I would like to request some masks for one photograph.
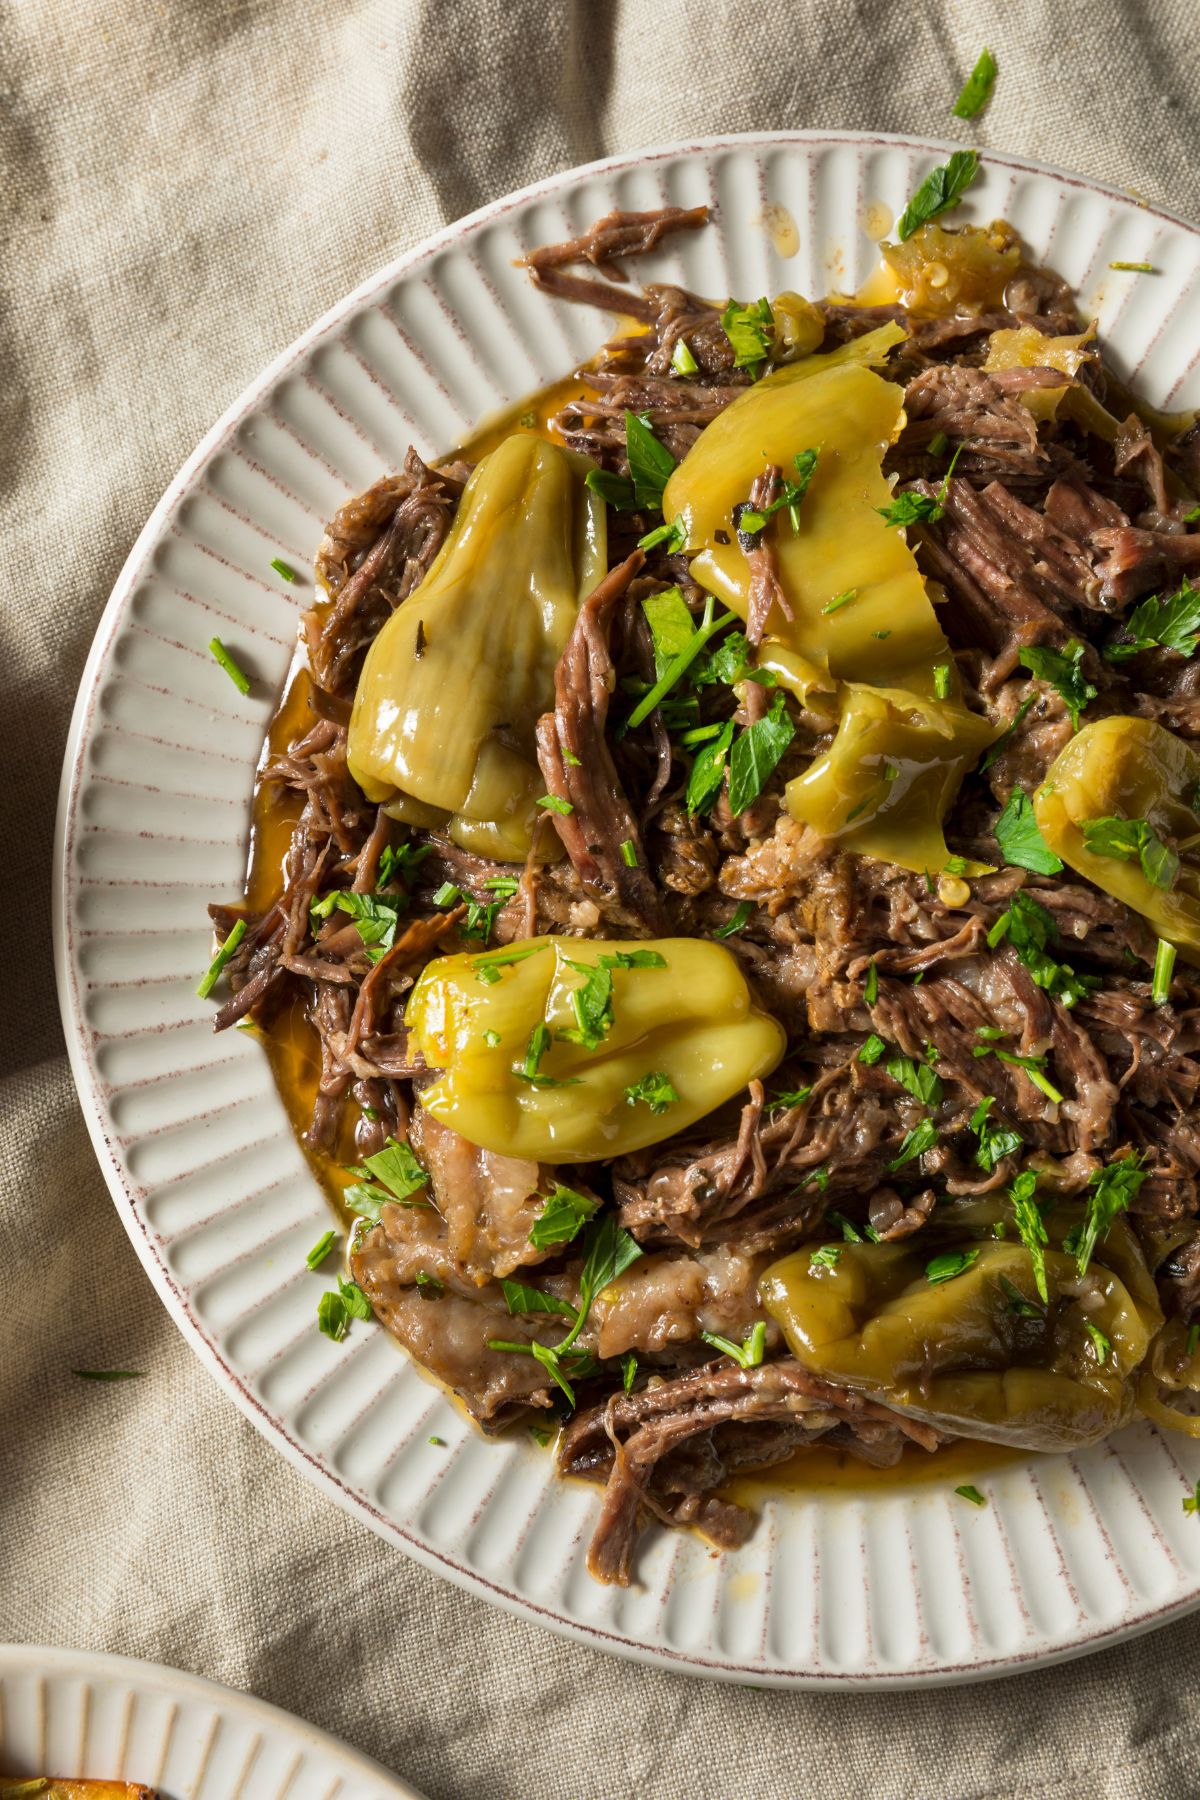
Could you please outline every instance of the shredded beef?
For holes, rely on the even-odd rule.
[[[407,1138],[430,1175],[427,1189],[358,1226],[351,1269],[384,1325],[489,1428],[565,1403],[545,1367],[520,1347],[562,1341],[567,1313],[509,1314],[501,1281],[532,1281],[563,1308],[579,1307],[585,1238],[534,1246],[530,1229],[558,1183],[630,1232],[643,1256],[593,1302],[578,1339],[577,1409],[558,1447],[560,1469],[607,1484],[589,1565],[603,1580],[626,1581],[645,1517],[695,1526],[721,1546],[742,1542],[750,1521],[717,1490],[737,1469],[763,1468],[818,1440],[881,1464],[938,1435],[804,1371],[758,1301],[763,1267],[813,1234],[832,1207],[858,1231],[893,1243],[919,1234],[947,1203],[1006,1189],[1028,1156],[1052,1160],[1071,1195],[1118,1155],[1137,1154],[1145,1178],[1129,1213],[1168,1311],[1200,1317],[1200,978],[1180,960],[1166,1005],[1150,991],[1157,939],[1144,918],[1067,870],[1050,878],[1004,862],[996,819],[1016,788],[1032,795],[1075,728],[1061,695],[1020,663],[1025,648],[1085,644],[1084,673],[1098,693],[1086,716],[1137,712],[1200,744],[1200,661],[1154,646],[1123,663],[1106,658],[1136,601],[1200,568],[1200,534],[1186,523],[1200,474],[1197,430],[1167,442],[1135,413],[1099,437],[1044,397],[1072,385],[1099,398],[1123,393],[1093,346],[1073,379],[1049,368],[984,369],[990,332],[1029,324],[1046,336],[1079,331],[1069,290],[1053,273],[1025,267],[982,310],[941,318],[824,302],[825,350],[896,319],[907,332],[882,373],[904,387],[905,427],[883,463],[895,485],[932,503],[908,535],[931,586],[968,705],[1008,735],[966,780],[945,824],[954,853],[993,869],[963,890],[840,848],[788,815],[784,786],[831,743],[830,719],[786,698],[794,741],[752,805],[734,816],[728,789],[689,811],[688,783],[698,746],[763,719],[776,697],[763,682],[712,678],[681,686],[634,727],[629,717],[660,671],[642,601],[674,587],[695,620],[707,600],[672,545],[637,546],[662,521],[654,508],[608,509],[609,571],[581,606],[536,731],[538,762],[550,802],[524,866],[492,861],[369,803],[346,766],[350,705],[367,646],[420,584],[450,529],[470,465],[429,466],[416,453],[333,516],[316,557],[323,594],[304,619],[308,712],[288,733],[276,725],[259,773],[267,804],[285,809],[291,836],[278,893],[262,911],[213,906],[218,936],[245,922],[215,1026],[303,1019],[315,1045],[310,1150],[345,1163]],[[539,934],[720,937],[788,1038],[775,1074],[696,1125],[608,1163],[548,1167],[477,1148],[423,1109],[427,1071],[404,1020],[410,989],[431,955]],[[621,313],[643,326],[604,345],[550,429],[614,478],[629,475],[624,415],[639,412],[676,459],[749,385],[715,303],[663,282],[635,292],[621,263],[707,221],[702,208],[609,214],[586,232],[527,257],[531,279],[548,295]],[[745,656],[792,616],[769,531],[737,534],[750,570]],[[1049,919],[1050,952],[1082,979],[1072,1005],[1043,985],[1002,922],[1021,895]],[[398,915],[391,945],[368,943],[349,912],[312,903],[340,892],[386,901]],[[991,1125],[1019,1134],[1020,1147],[981,1161],[974,1117],[987,1100]],[[760,1367],[713,1359],[707,1334],[739,1343],[764,1328]],[[761,512],[776,502],[783,473],[767,463],[744,500]],[[905,1081],[905,1065],[935,1071],[938,1092],[922,1101]],[[918,1156],[897,1160],[908,1133],[927,1120],[937,1135]]]

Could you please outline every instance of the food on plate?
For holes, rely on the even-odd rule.
[[[139,1784],[86,1779],[62,1780],[48,1777],[36,1778],[11,1778],[0,1776],[0,1800],[155,1800],[153,1790]]]
[[[820,1443],[884,1468],[964,1438],[1047,1452],[1095,1443],[1136,1415],[1200,1434],[1200,974],[1200,590],[1200,432],[1142,406],[1106,367],[1094,325],[1007,225],[957,226],[946,215],[977,169],[965,151],[906,211],[871,297],[703,299],[669,283],[635,288],[621,262],[706,223],[705,208],[617,214],[526,259],[539,290],[619,315],[619,332],[567,383],[442,463],[416,454],[336,513],[318,552],[319,592],[258,773],[255,858],[245,904],[212,908],[228,992],[215,1023],[259,1027],[312,1160],[350,1225],[347,1269],[321,1298],[321,1327],[335,1340],[372,1313],[489,1430],[522,1423],[555,1444],[559,1471],[606,1485],[590,1561],[599,1578],[625,1582],[646,1520],[691,1525],[728,1547],[751,1529],[727,1482]]]

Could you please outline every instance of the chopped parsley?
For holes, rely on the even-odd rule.
[[[769,712],[762,718],[744,729],[733,744],[729,759],[729,804],[731,813],[736,817],[743,813],[761,793],[763,787],[793,740],[795,729],[786,707],[785,697],[782,691],[776,695]]]
[[[429,1177],[407,1141],[388,1138],[383,1149],[363,1160],[363,1168],[373,1177],[384,1185],[395,1199],[403,1201],[428,1185]]]
[[[864,986],[864,1001],[867,1006],[874,1006],[878,999],[878,967],[873,957],[868,965]]]
[[[1165,939],[1159,939],[1154,964],[1152,982],[1152,1000],[1155,1005],[1160,1006],[1167,1003],[1177,954],[1176,947]]]
[[[346,1337],[352,1317],[368,1321],[372,1316],[372,1308],[367,1296],[356,1283],[339,1277],[337,1289],[325,1292],[318,1301],[317,1318],[319,1331],[336,1342]]]
[[[1046,1056],[1023,1055],[988,1046],[976,1046],[972,1051],[973,1057],[980,1058],[993,1054],[1005,1064],[1021,1068],[1026,1074],[1031,1082],[1055,1104],[1062,1103],[1063,1095],[1052,1083],[1044,1071]]]
[[[965,120],[974,118],[985,108],[991,96],[997,73],[996,61],[990,50],[985,47],[980,54],[952,109],[953,115]]]
[[[750,368],[753,373],[770,355],[774,330],[774,317],[769,301],[765,297],[745,306],[731,299],[721,315],[721,323],[727,339],[734,352],[734,368]]]
[[[1086,1215],[1081,1226],[1068,1235],[1063,1247],[1076,1256],[1077,1271],[1082,1276],[1086,1271],[1097,1244],[1103,1241],[1117,1215],[1126,1210],[1137,1195],[1148,1172],[1141,1168],[1139,1155],[1132,1152],[1101,1169],[1093,1171],[1089,1177]]]
[[[1168,891],[1173,887],[1178,876],[1180,863],[1177,853],[1163,842],[1146,819],[1129,819],[1117,816],[1103,816],[1080,822],[1086,848],[1094,854],[1124,861],[1137,860],[1147,880],[1155,886]]]
[[[742,1368],[747,1370],[761,1365],[765,1348],[766,1326],[765,1321],[756,1321],[742,1344],[738,1345],[718,1334],[701,1331],[701,1339],[731,1358]]]
[[[974,1158],[976,1165],[987,1173],[991,1173],[1002,1159],[1019,1151],[1023,1144],[1019,1134],[1009,1126],[991,1124],[989,1115],[995,1103],[994,1096],[985,1096],[975,1110],[970,1121],[970,1129],[979,1139]]]
[[[740,901],[729,921],[724,925],[713,930],[712,937],[723,939],[739,933],[743,930],[757,909],[754,904],[748,901]]]
[[[876,509],[889,527],[902,527],[921,522],[935,523],[943,517],[951,479],[963,447],[961,442],[954,454],[937,494],[931,497],[910,489],[894,497],[887,507]]]
[[[1184,1498],[1181,1504],[1185,1514],[1194,1515],[1200,1514],[1200,1481],[1197,1481],[1193,1495]]]
[[[237,662],[218,637],[213,636],[209,644],[209,651],[242,695],[249,694],[251,686],[250,679],[241,668]]]
[[[821,1246],[810,1253],[810,1269],[820,1269],[835,1270],[838,1261],[842,1253],[843,1245],[834,1243]]]
[[[622,1090],[627,1104],[634,1107],[640,1102],[646,1104],[653,1115],[660,1115],[666,1112],[671,1105],[678,1103],[680,1097],[666,1074],[659,1070],[647,1074]]]
[[[939,1285],[957,1277],[967,1271],[979,1257],[979,1249],[969,1250],[943,1253],[934,1258],[926,1265],[925,1274],[927,1281],[932,1285]]]
[[[720,729],[717,735],[699,749],[688,778],[685,803],[689,814],[695,816],[708,812],[719,797],[724,781],[727,756],[733,742],[735,726],[731,718]]]
[[[625,1394],[631,1393],[636,1377],[638,1364],[636,1355],[632,1352],[627,1352],[621,1356],[620,1360],[622,1371],[622,1384]]]
[[[1019,729],[1026,715],[1034,703],[1035,696],[1029,695],[1022,701],[1013,718],[992,744],[979,764],[979,772],[985,772],[1003,752]]]
[[[515,1077],[531,1086],[539,1088],[551,1088],[579,1084],[579,1078],[557,1078],[541,1072],[540,1064],[551,1043],[551,1033],[544,1021],[540,1021],[531,1031],[523,1061],[520,1065],[513,1065],[511,1072]]]
[[[649,550],[661,546],[667,554],[675,554],[684,549],[687,541],[687,531],[682,519],[677,518],[653,529],[638,539],[638,547],[643,550]]]
[[[296,571],[281,559],[277,558],[271,560],[270,566],[282,579],[289,583],[295,583],[298,578]]]
[[[973,1484],[961,1484],[954,1489],[955,1494],[977,1507],[984,1507],[987,1503],[985,1496]]]
[[[597,1198],[557,1183],[529,1231],[529,1241],[535,1248],[547,1248],[564,1244],[573,1240],[599,1209],[600,1202]]]
[[[566,1302],[535,1287],[516,1281],[505,1279],[501,1284],[507,1309],[510,1315],[521,1315],[535,1313],[562,1315],[574,1322],[576,1310]]]
[[[634,511],[638,505],[633,482],[628,478],[607,470],[592,467],[585,476],[585,486],[594,493],[607,505],[615,510]]]
[[[699,368],[698,362],[684,338],[680,336],[675,343],[670,361],[670,366],[673,372],[682,377],[697,373]]]
[[[714,601],[710,595],[706,601],[703,617],[688,642],[671,660],[652,688],[644,695],[617,733],[618,737],[641,724],[660,703],[682,677],[709,640],[735,621],[736,615],[730,611],[714,617]]]
[[[895,1172],[909,1162],[919,1157],[932,1148],[938,1141],[938,1130],[931,1120],[926,1119],[922,1121],[913,1129],[906,1133],[896,1157],[886,1165],[889,1172]]]
[[[419,1297],[425,1301],[433,1301],[439,1298],[445,1291],[444,1282],[424,1271],[418,1270],[415,1276]]]
[[[813,1091],[811,1085],[794,1090],[774,1091],[770,1097],[769,1108],[781,1107],[789,1109],[802,1105],[809,1099]]]
[[[1149,261],[1128,261],[1116,260],[1110,262],[1108,266],[1110,270],[1131,272],[1152,273],[1156,272],[1154,266]]]
[[[786,476],[782,478],[780,492],[764,509],[757,509],[747,505],[742,506],[736,515],[736,527],[740,537],[754,537],[763,530],[769,519],[782,509],[787,508],[792,532],[799,532],[799,509],[805,497],[818,461],[819,448],[809,448],[797,454],[792,461],[797,474],[794,481]],[[833,603],[823,610],[827,612],[834,610]]]
[[[596,966],[570,961],[568,966],[584,976],[583,982],[571,991],[570,1002],[576,1021],[575,1027],[562,1030],[558,1035],[589,1050],[598,1048],[611,1029],[614,1019],[612,999],[613,977],[607,958],[601,957]]]
[[[871,1066],[879,1062],[886,1053],[887,1047],[885,1040],[877,1034],[872,1032],[866,1039],[857,1054],[857,1060],[865,1066]]]
[[[1103,1366],[1107,1361],[1112,1349],[1111,1341],[1092,1321],[1084,1319],[1084,1327],[1095,1349],[1098,1363]]]
[[[566,817],[574,812],[573,804],[567,800],[548,793],[538,798],[536,806]]]
[[[951,672],[950,665],[946,663],[935,664],[933,672],[935,695],[938,699],[944,700],[950,698],[951,686]]]
[[[1082,670],[1084,647],[1078,640],[1071,639],[1063,653],[1048,647],[1033,646],[1022,648],[1018,661],[1038,679],[1055,688],[1062,698],[1070,716],[1073,730],[1078,731],[1080,714],[1099,691],[1084,676]]]
[[[1038,1178],[1036,1171],[1026,1169],[1017,1176],[1008,1192],[1019,1236],[1030,1255],[1036,1288],[1043,1305],[1049,1303],[1049,1297],[1045,1264],[1045,1250],[1048,1243],[1048,1236],[1043,1218],[1035,1198]]]
[[[1185,1352],[1189,1358],[1194,1356],[1200,1337],[1200,1323],[1193,1322],[1189,1327],[1185,1345]]]
[[[1170,597],[1150,596],[1134,608],[1123,627],[1120,640],[1104,647],[1103,656],[1111,662],[1123,662],[1148,649],[1164,648],[1189,658],[1193,656],[1200,641],[1200,589],[1194,587],[1185,579],[1179,589]]]
[[[676,457],[655,437],[648,414],[640,414],[626,410],[625,415],[626,443],[629,472],[637,507],[648,510],[661,511],[663,490],[676,466]]]
[[[632,839],[626,839],[621,843],[620,852],[623,862],[627,867],[634,868],[638,866],[638,860],[635,846]]]
[[[218,950],[196,990],[197,997],[207,998],[211,992],[226,965],[230,961],[246,934],[247,927],[245,919],[238,919],[234,923],[223,943]]]
[[[898,1054],[890,1057],[885,1067],[888,1075],[923,1105],[932,1106],[942,1099],[943,1088],[940,1079],[928,1065]]]
[[[1032,803],[1023,788],[1014,787],[996,823],[996,836],[1006,863],[1041,874],[1059,874],[1065,865],[1046,843],[1037,822]]]
[[[318,1240],[308,1252],[305,1259],[308,1269],[314,1272],[327,1257],[332,1249],[336,1240],[336,1233],[330,1228],[324,1232]]]
[[[897,237],[904,242],[921,226],[954,207],[978,174],[978,154],[973,148],[954,152],[945,165],[940,165],[930,172],[908,203],[896,224]]]
[[[313,902],[310,907],[310,922],[338,910],[350,915],[370,961],[377,962],[393,946],[401,912],[408,906],[407,896],[384,897],[338,890]],[[460,897],[454,888],[455,900],[449,903],[454,905]],[[434,895],[435,903],[445,904]]]
[[[831,599],[822,609],[822,615],[829,615],[834,613],[857,598],[859,590],[855,587],[843,591]]]
[[[850,1243],[862,1243],[864,1239],[863,1233],[847,1218],[838,1211],[831,1209],[825,1213],[825,1222],[841,1230],[844,1241]]]
[[[385,887],[398,877],[407,882],[420,864],[430,853],[430,845],[419,846],[406,842],[398,846],[386,845],[381,853],[378,870],[378,880],[381,887]],[[495,882],[485,882],[484,886],[493,887]]]
[[[1013,895],[1009,908],[999,916],[987,934],[988,947],[994,948],[1006,938],[1039,987],[1058,998],[1068,1009],[1098,986],[1098,978],[1081,975],[1049,954],[1048,946],[1057,941],[1058,933],[1052,916],[1047,909],[1021,889]]]

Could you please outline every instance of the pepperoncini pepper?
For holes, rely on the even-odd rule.
[[[825,355],[806,356],[756,383],[711,422],[670,477],[663,498],[664,518],[681,520],[686,528],[692,577],[745,618],[748,614],[751,570],[737,536],[734,508],[747,500],[754,478],[770,463],[791,474],[797,453],[816,447],[820,452],[793,531],[785,510],[766,526],[793,621],[772,609],[765,653],[773,641],[835,679],[909,687],[933,697],[932,667],[946,655],[946,643],[914,557],[902,534],[879,515],[892,498],[881,460],[903,424],[903,390],[872,369],[905,334],[898,325],[886,325]]]
[[[1143,718],[1117,715],[1086,724],[1054,759],[1033,799],[1037,821],[1048,844],[1069,866],[1145,917],[1158,935],[1176,946],[1186,961],[1200,966],[1200,820],[1195,809],[1200,773],[1200,755],[1182,739],[1164,727]],[[1142,822],[1159,844],[1178,848],[1178,869],[1150,879],[1144,857],[1108,855],[1086,842],[1084,823],[1103,819]]]
[[[410,998],[406,1018],[426,1063],[441,1074],[421,1091],[422,1106],[445,1124],[482,1147],[536,1160],[589,1161],[615,1157],[674,1135],[731,1098],[780,1062],[787,1038],[778,1022],[755,1007],[737,961],[723,946],[700,939],[611,941],[544,936],[521,941],[503,950],[438,958],[427,964]]]
[[[1065,1450],[1096,1441],[1125,1421],[1134,1410],[1134,1382],[1162,1320],[1154,1288],[1129,1227],[1117,1219],[1081,1279],[1074,1258],[1060,1247],[1068,1230],[1081,1216],[1081,1208],[1063,1204],[1045,1218],[1051,1245],[1044,1251],[1048,1304],[1040,1298],[1029,1253],[1016,1240],[954,1238],[955,1257],[937,1226],[897,1244],[842,1244],[832,1260],[815,1263],[807,1246],[776,1263],[760,1277],[759,1294],[806,1369],[956,1434],[1040,1450]],[[957,1259],[961,1271],[931,1282],[926,1270],[952,1267]],[[962,1209],[982,1221],[994,1207],[970,1203]]]
[[[455,520],[418,593],[397,610],[373,642],[360,675],[349,732],[348,763],[367,797],[412,823],[445,830],[462,847],[499,860],[522,860],[528,852],[543,782],[538,772],[533,736],[537,717],[554,703],[553,673],[584,599],[606,571],[605,506],[586,487],[587,459],[527,434],[515,434],[480,462],[466,486]]]
[[[925,701],[910,693],[848,684],[844,691],[839,729],[829,750],[786,786],[786,804],[792,816],[852,851],[891,861],[914,871],[940,872],[950,857],[941,825],[966,771],[996,736],[996,728],[957,701]],[[967,864],[960,873],[980,873],[986,865]]]

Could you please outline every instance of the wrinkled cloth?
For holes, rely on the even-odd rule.
[[[593,157],[701,134],[800,126],[918,132],[1012,150],[1086,172],[1200,219],[1195,7],[1187,0],[942,0],[455,0],[0,0],[3,292],[0,302],[0,435],[6,586],[2,620],[5,837],[11,846],[0,1163],[0,1640],[61,1643],[158,1660],[248,1689],[346,1737],[438,1800],[786,1800],[794,1796],[1184,1800],[1200,1788],[1194,1745],[1200,1616],[1077,1664],[971,1688],[900,1694],[783,1694],[721,1686],[608,1658],[517,1621],[433,1577],[341,1512],[262,1440],[193,1357],[155,1296],[108,1198],[73,1094],[54,995],[47,899],[57,781],[70,707],[104,600],[148,511],[195,441],[262,366],[343,293],[428,232],[509,190]],[[986,42],[1001,63],[993,105],[973,126],[949,114],[961,80]],[[72,1367],[143,1369],[140,1381],[92,1385]]]

